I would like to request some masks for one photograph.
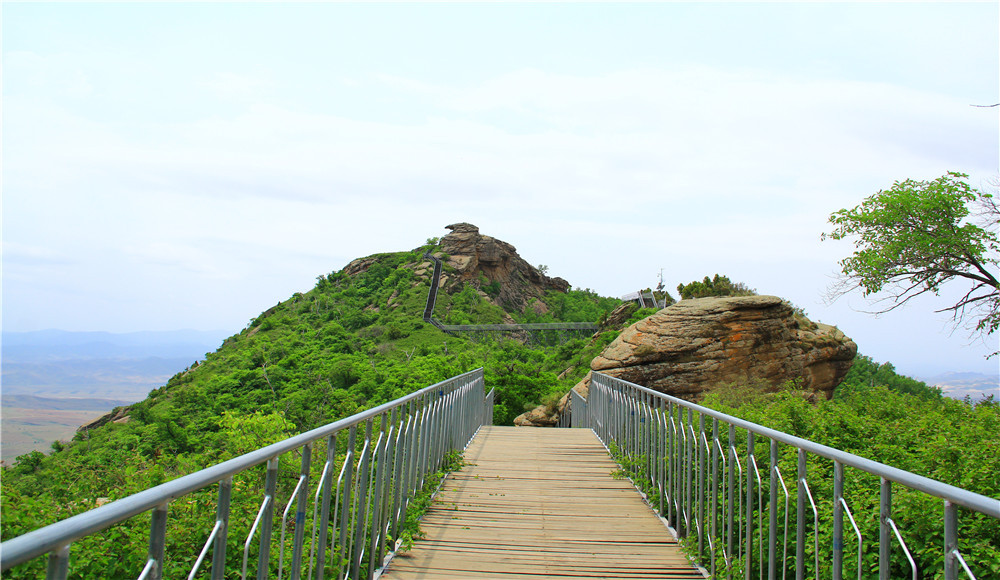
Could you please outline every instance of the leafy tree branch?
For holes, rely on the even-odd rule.
[[[992,196],[969,186],[966,174],[950,172],[939,178],[928,181],[904,180],[864,200],[859,206],[834,212],[829,219],[834,231],[822,235],[823,239],[854,240],[855,253],[839,262],[841,268],[840,279],[829,290],[833,299],[859,288],[866,297],[881,294],[874,302],[881,305],[877,313],[889,312],[924,293],[938,295],[945,282],[963,282],[969,285],[965,294],[952,305],[937,312],[951,312],[956,323],[972,325],[974,334],[988,335],[1000,328],[1000,285],[997,272],[1000,255],[1000,243],[996,230],[1000,213]]]

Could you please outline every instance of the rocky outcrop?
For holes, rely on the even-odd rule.
[[[130,419],[129,412],[132,406],[125,406],[121,407],[115,407],[112,411],[89,423],[79,427],[76,431],[84,433],[90,430],[95,429],[109,423],[127,423]]]
[[[817,392],[829,398],[850,368],[857,351],[856,344],[834,327],[810,321],[777,296],[747,296],[684,300],[668,307],[626,328],[591,364],[591,369],[684,399],[695,400],[714,385],[762,381],[775,384],[797,379],[800,388]],[[530,426],[549,426],[566,406],[568,393],[554,409],[538,408],[515,419],[515,424]],[[573,388],[586,397],[590,378],[589,374]]]
[[[477,226],[466,223],[457,223],[446,227],[452,231],[441,239],[436,254],[443,258],[445,264],[457,271],[457,277],[449,274],[448,283],[457,284],[479,279],[480,273],[491,283],[499,283],[499,292],[494,300],[507,310],[523,311],[532,298],[542,298],[549,289],[565,293],[569,288],[569,283],[561,278],[550,278],[528,263],[518,255],[514,246],[498,239],[480,234]]]
[[[800,380],[800,388],[821,392],[829,397],[851,367],[857,348],[856,344],[834,327],[811,322],[776,296],[744,296],[684,300],[630,326],[591,363],[592,369],[686,399],[695,399],[702,392],[719,383],[763,381],[777,384],[789,380]]]

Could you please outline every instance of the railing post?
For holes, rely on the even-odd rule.
[[[302,447],[302,455],[300,477],[303,482],[299,489],[299,494],[295,504],[296,511],[292,557],[290,568],[290,580],[299,580],[301,573],[302,553],[305,531],[305,521],[308,498],[308,481],[310,473],[311,455],[313,445],[311,441]]]
[[[834,465],[833,529],[832,580],[841,580],[843,576],[843,507],[841,502],[843,495],[843,488],[844,484],[843,477],[843,464],[835,460]]]
[[[684,430],[685,454],[685,464],[684,469],[685,479],[684,483],[685,487],[684,493],[685,513],[683,518],[685,523],[686,535],[690,535],[691,531],[691,523],[694,518],[693,516],[692,489],[693,485],[692,478],[693,450],[691,438],[693,418],[693,413],[690,409],[686,409],[687,416],[683,426]]]
[[[321,506],[318,539],[315,539],[316,543],[313,547],[316,553],[316,580],[322,580],[325,576],[326,552],[326,546],[328,535],[331,495],[336,454],[336,433],[327,436],[327,453],[325,469],[326,477],[322,479],[322,486],[320,490]],[[313,521],[314,529],[317,523]]]
[[[754,496],[753,489],[753,478],[750,469],[754,462],[754,433],[751,431],[747,431],[747,460],[746,469],[747,475],[746,480],[747,484],[746,489],[746,502],[745,557],[744,576],[745,580],[750,580],[752,571],[751,567],[753,550],[753,510],[752,508]]]
[[[279,458],[275,457],[268,460],[266,468],[265,496],[271,498],[263,515],[258,558],[257,580],[264,580],[269,577],[269,563],[273,523],[273,518]]]
[[[951,502],[945,499],[944,504],[944,574],[945,580],[957,580],[958,576],[958,563],[955,554],[958,548],[958,534],[957,507]]]
[[[70,551],[70,544],[67,544],[49,553],[46,580],[66,580],[68,573],[68,566]]]
[[[148,553],[148,559],[154,563],[149,575],[150,580],[161,580],[163,576],[163,561],[164,557],[168,502],[165,502],[152,510],[152,517]]]
[[[807,473],[806,455],[804,450],[798,448],[797,498],[796,496],[797,508],[796,549],[796,580],[804,580],[805,545],[805,520],[806,498],[805,481]]]
[[[381,562],[382,555],[381,544],[381,538],[383,533],[382,520],[382,513],[384,509],[383,492],[383,480],[385,472],[386,455],[388,451],[389,433],[384,431],[385,425],[384,420],[381,426],[382,430],[377,440],[373,457],[375,474],[371,487],[372,491],[371,527],[368,537],[368,566],[367,577],[372,578],[376,568]]]
[[[891,539],[891,530],[888,521],[891,516],[891,507],[892,499],[891,482],[883,477],[880,480],[880,503],[879,526],[879,580],[889,580],[890,575]]]
[[[777,511],[778,487],[775,476],[778,462],[778,444],[776,440],[770,439],[770,448],[769,474],[768,478],[770,490],[769,501],[768,565],[768,576],[769,580],[774,580],[777,576],[777,552],[776,548],[777,534]]]
[[[719,541],[718,525],[719,481],[719,422],[717,418],[713,418],[712,425],[711,466],[711,476],[712,480],[711,489],[711,515],[710,538],[715,542]],[[711,577],[716,577],[716,551],[713,544],[710,555],[710,573]]]
[[[735,560],[735,547],[736,541],[734,531],[736,520],[736,505],[735,494],[739,492],[735,490],[736,484],[736,475],[737,465],[735,447],[735,427],[731,422],[729,425],[727,454],[729,454],[729,462],[727,496],[728,509],[727,516],[727,529],[726,534],[727,552],[730,561],[728,564]]]
[[[339,571],[338,578],[345,578],[349,568],[348,564],[352,553],[352,538],[350,524],[352,517],[351,513],[354,485],[354,450],[356,446],[357,426],[352,424],[349,429],[344,471],[341,504],[340,523],[337,538],[338,542],[336,562]]]
[[[666,415],[666,402],[661,398],[658,403],[657,417],[658,433],[658,449],[657,472],[659,496],[659,501],[658,512],[661,517],[667,517],[668,504],[667,497],[668,490],[667,483],[669,454],[668,456],[667,439],[669,426]]]
[[[407,481],[406,473],[407,465],[406,460],[412,416],[407,414],[404,418],[401,414],[399,428],[396,435],[394,467],[393,472],[393,490],[392,505],[390,509],[390,520],[389,533],[395,543],[398,538],[397,532],[401,515],[403,495]]]
[[[697,507],[696,516],[698,540],[698,557],[700,561],[703,557],[704,553],[705,523],[705,464],[707,460],[702,445],[704,438],[704,415],[699,412],[698,419],[698,429],[695,439],[695,444],[697,448]]]
[[[364,443],[359,459],[355,515],[354,538],[350,577],[356,579],[360,577],[360,568],[366,545],[364,538],[367,525],[368,509],[368,495],[370,484],[370,463],[372,452],[372,418],[366,421]]]
[[[212,571],[211,576],[213,580],[223,580],[225,576],[225,570],[229,515],[232,485],[232,477],[231,475],[219,481],[219,496],[217,508],[217,521],[222,523],[214,542],[213,553]]]
[[[397,411],[394,407],[391,414],[388,431],[385,431],[386,437],[383,456],[379,465],[379,486],[378,501],[381,507],[377,510],[379,527],[377,533],[378,541],[376,563],[380,565],[384,558],[390,521],[390,512],[392,505],[392,485],[395,467],[395,445],[399,428]]]
[[[668,512],[667,519],[681,535],[681,530],[678,521],[677,499],[676,446],[676,440],[675,436],[676,426],[674,403],[672,401],[668,403],[668,413],[667,420],[668,434],[667,465],[668,469],[667,480],[667,508]]]

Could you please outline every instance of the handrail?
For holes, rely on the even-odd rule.
[[[945,579],[956,579],[959,557],[955,506],[960,506],[1000,520],[1000,500],[992,498],[734,417],[603,373],[593,372],[587,405],[573,405],[573,423],[586,420],[609,449],[614,445],[636,465],[652,465],[640,475],[651,480],[653,489],[661,490],[660,512],[681,536],[697,532],[699,541],[706,525],[727,522],[709,543],[725,545],[726,565],[740,560],[747,575],[754,565],[761,569],[784,565],[775,552],[776,533],[769,537],[769,557],[755,557],[750,543],[753,532],[762,534],[764,525],[756,520],[767,510],[771,519],[768,527],[777,526],[778,496],[773,474],[777,471],[778,443],[798,449],[798,476],[796,548],[795,566],[800,578],[805,568],[806,521],[808,517],[818,543],[818,513],[807,480],[807,453],[834,461],[833,579],[841,579],[843,561],[843,509],[855,523],[843,494],[843,466],[851,467],[881,477],[879,568],[887,579],[892,533],[904,544],[891,514],[891,486],[893,482],[943,500],[945,509],[944,527],[946,555]],[[749,476],[736,485],[733,465],[722,467],[721,481],[718,465],[721,455],[719,424],[728,425],[731,458],[740,461],[736,448],[736,428],[746,432],[745,457],[755,468],[754,439],[760,436],[771,441],[771,462],[766,482]],[[698,541],[698,562],[714,572],[716,563],[713,549],[706,554]],[[714,444],[693,450],[687,440],[691,436],[714,440]],[[768,503],[760,496],[767,485],[772,492]],[[746,499],[746,508],[735,503],[733,489],[738,500]],[[812,547],[819,567],[819,545]],[[737,519],[743,522],[738,532],[733,529]],[[692,484],[698,497],[692,499]],[[577,418],[585,410],[589,417]],[[740,554],[740,540],[746,545]],[[733,554],[734,538],[737,552]]]
[[[58,552],[75,540],[102,530],[114,524],[164,505],[177,498],[223,481],[236,474],[295,450],[303,449],[303,473],[308,474],[308,447],[327,436],[334,444],[336,435],[346,430],[350,431],[349,449],[353,449],[358,425],[366,426],[365,442],[370,441],[374,418],[382,418],[378,428],[391,432],[396,449],[403,449],[415,459],[418,445],[422,465],[406,465],[407,473],[420,472],[413,480],[422,479],[424,473],[437,467],[447,450],[464,448],[482,424],[485,416],[483,409],[485,393],[482,367],[437,383],[395,400],[179,478],[3,542],[0,546],[0,569],[6,570],[44,554]],[[419,421],[420,434],[403,436],[399,428],[407,414]],[[386,476],[398,487],[404,485],[395,472]],[[163,565],[155,566],[154,577],[158,578]],[[54,553],[50,558],[50,569],[59,556]],[[411,494],[416,490],[411,484],[406,492]],[[371,525],[373,534],[380,531]],[[393,514],[397,520],[401,514]],[[296,508],[301,512],[305,506]]]
[[[431,259],[434,265],[430,288],[423,316],[423,321],[431,323],[436,323],[435,326],[441,325],[433,318],[433,314],[436,304],[436,299],[439,286],[439,280],[442,268],[442,262],[431,254],[430,250],[427,250],[423,257]]]
[[[595,372],[593,376],[600,376],[625,383],[637,391],[654,396],[710,417],[717,418],[737,427],[804,450],[807,452],[840,462],[844,464],[947,500],[992,517],[1000,519],[1000,500],[982,495],[922,476],[775,430],[716,411],[621,379]]]
[[[442,262],[428,250],[424,252],[424,257],[432,261],[434,265],[431,283],[423,316],[423,320],[448,333],[459,332],[510,332],[540,330],[571,331],[578,331],[595,332],[600,329],[598,324],[581,322],[544,323],[504,324],[472,324],[452,325],[444,324],[433,317],[439,285],[439,280],[442,269]]]
[[[511,324],[478,324],[448,325],[442,324],[440,328],[450,331],[508,331],[531,330],[571,330],[594,331],[598,330],[599,326],[592,323],[576,322],[563,322],[559,323],[533,323]]]

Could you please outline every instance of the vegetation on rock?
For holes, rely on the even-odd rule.
[[[683,300],[698,298],[717,296],[747,296],[756,295],[756,291],[739,282],[734,283],[728,277],[715,274],[712,278],[706,277],[701,281],[693,281],[687,284],[679,284],[677,288],[678,292]]]

